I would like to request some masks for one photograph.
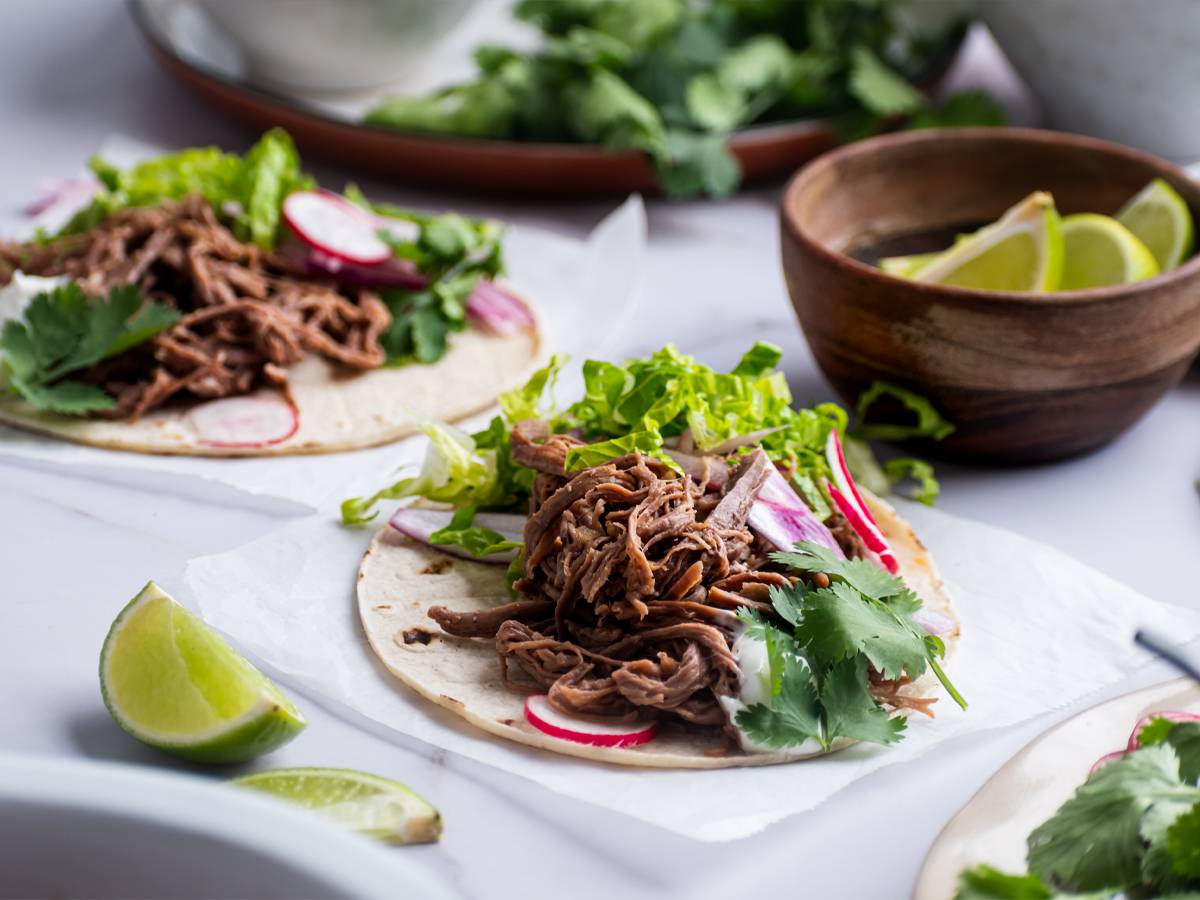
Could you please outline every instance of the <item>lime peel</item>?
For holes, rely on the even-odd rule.
[[[176,756],[200,762],[227,763],[248,761],[287,743],[307,725],[302,715],[274,684],[200,619],[151,582],[118,614],[105,640],[100,657],[100,681],[103,700],[117,724],[134,738]]]
[[[434,807],[404,784],[387,778],[356,770],[313,767],[302,767],[255,772],[232,780],[231,785],[258,791],[317,812],[357,832],[394,844],[437,842],[442,832],[441,816]]]
[[[966,288],[1029,292],[1053,291],[1059,286],[1063,265],[1063,249],[1060,219],[1050,193],[1039,191],[1033,193],[1008,210],[997,222],[981,229],[942,253],[911,276],[914,281]]]
[[[1175,268],[1193,252],[1195,240],[1194,222],[1188,204],[1169,183],[1160,178],[1156,178],[1122,207],[1115,218],[1144,243],[1155,258],[1160,271],[1165,272]]]

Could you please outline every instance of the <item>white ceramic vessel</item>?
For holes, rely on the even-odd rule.
[[[289,91],[325,92],[359,90],[390,84],[418,64],[444,34],[481,0],[251,0],[199,0],[198,7],[241,51],[248,79],[262,86]]]
[[[1094,135],[1138,147],[1184,164],[1200,158],[1200,0],[976,0],[976,8],[1007,56],[1038,97],[1051,127]]]
[[[398,848],[382,846],[282,802],[196,777],[124,765],[0,754],[0,898],[57,897],[257,897],[447,898],[451,896]]]

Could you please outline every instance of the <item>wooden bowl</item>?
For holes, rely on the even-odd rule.
[[[898,236],[979,227],[1034,190],[1052,191],[1062,214],[1087,211],[1111,214],[1154,177],[1164,178],[1183,196],[1200,219],[1200,188],[1178,167],[1154,156],[1100,140],[1047,131],[1009,128],[972,128],[910,132],[881,136],[833,151],[806,165],[787,186],[781,209],[783,267],[793,306],[817,362],[838,393],[850,404],[877,378],[910,388],[929,398],[958,429],[946,441],[919,447],[925,453],[983,462],[1032,463],[1064,458],[1101,448],[1137,421],[1187,370],[1200,345],[1200,255],[1164,275],[1131,285],[1049,294],[979,291],[923,284],[892,277],[850,255],[854,250]]]

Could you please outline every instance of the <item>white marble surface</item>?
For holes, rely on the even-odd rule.
[[[407,781],[441,807],[448,825],[441,845],[397,850],[444,875],[465,897],[720,897],[781,894],[820,897],[890,898],[908,895],[925,852],[944,822],[1007,757],[1059,716],[1046,716],[1026,726],[952,742],[939,757],[896,766],[863,780],[814,812],[780,823],[755,838],[727,847],[697,844],[417,743],[385,740],[300,698],[312,725],[302,737],[270,759],[272,765],[337,765],[367,769]],[[185,559],[238,545],[280,524],[225,492],[204,503],[185,490],[175,493],[2,464],[0,479],[0,749],[44,754],[124,759],[162,767],[175,764],[127,739],[111,722],[100,701],[95,672],[100,643],[115,612],[150,576],[175,585]],[[989,471],[942,467],[945,509],[1041,538],[1158,599],[1198,608],[1200,508],[1192,481],[1200,464],[1200,379],[1193,375],[1133,432],[1094,457],[1040,469]],[[117,3],[43,1],[0,3],[0,203],[20,203],[38,177],[73,170],[106,134],[117,131],[161,144],[247,144],[249,135],[202,109],[154,67]],[[713,364],[731,364],[755,335],[784,345],[794,392],[801,401],[828,397],[791,317],[777,265],[775,186],[752,191],[729,203],[651,207],[651,255],[641,302],[647,325],[629,329],[621,340],[630,353],[650,350],[666,333]],[[606,203],[520,206],[486,197],[457,197],[454,204],[578,234]],[[448,198],[368,181],[363,186],[384,198],[444,204]],[[1126,687],[1165,677],[1162,669],[1131,678]],[[317,172],[335,181],[350,174],[322,164]]]

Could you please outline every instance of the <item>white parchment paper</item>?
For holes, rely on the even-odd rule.
[[[370,653],[358,621],[354,592],[356,568],[372,534],[339,526],[331,514],[306,517],[233,552],[192,560],[184,576],[189,597],[209,623],[224,631],[292,687],[361,714],[388,728],[536,781],[566,795],[620,811],[698,840],[719,841],[745,837],[784,817],[812,809],[855,780],[882,767],[921,756],[948,739],[974,731],[1011,725],[1067,704],[1111,684],[1149,660],[1131,641],[1139,625],[1167,630],[1183,643],[1200,634],[1200,614],[1151,600],[1051,548],[1015,534],[900,501],[899,512],[909,518],[941,568],[962,620],[963,637],[946,669],[971,706],[964,714],[947,699],[938,702],[936,720],[913,716],[903,742],[890,748],[863,745],[817,760],[760,768],[681,772],[623,769],[530,749],[488,735],[426,701],[387,674]]]
[[[565,353],[577,358],[603,353],[630,311],[642,266],[646,237],[646,219],[641,197],[633,196],[600,222],[585,241],[534,228],[511,226],[504,241],[508,279],[535,303],[544,323],[546,352]],[[395,459],[411,454],[413,440],[366,450],[327,455],[266,458],[222,459],[157,456],[93,448],[30,434],[0,425],[0,456],[40,467],[68,466],[80,474],[215,499],[237,495],[229,488],[260,499],[262,505],[292,512],[317,509],[343,496],[346,482],[360,472],[378,473]],[[101,147],[101,155],[123,166],[162,150],[120,139],[110,139]],[[22,230],[19,219],[0,219],[0,233],[13,234]]]

